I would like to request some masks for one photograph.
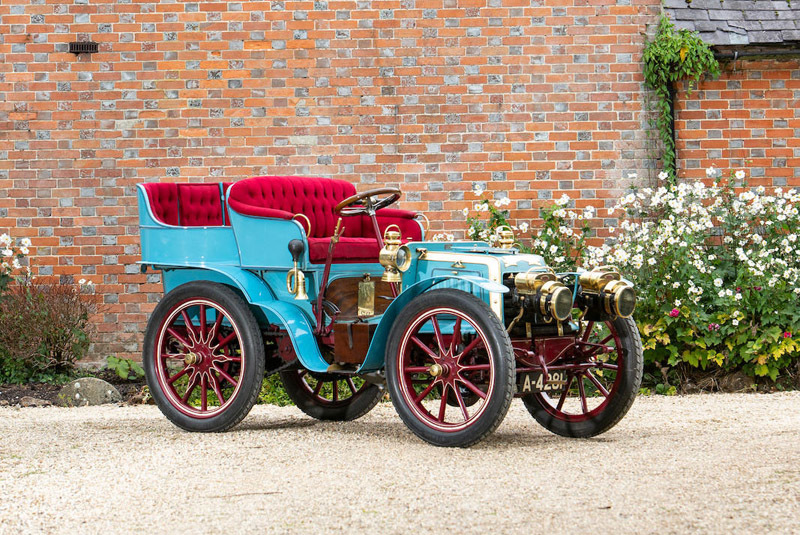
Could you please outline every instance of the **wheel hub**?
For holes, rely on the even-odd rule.
[[[190,351],[185,355],[184,361],[187,366],[196,365],[200,363],[202,359],[202,356]]]

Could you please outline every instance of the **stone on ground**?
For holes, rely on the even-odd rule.
[[[117,389],[112,385],[106,381],[96,378],[86,377],[77,379],[66,385],[62,389],[58,394],[56,404],[64,407],[87,406],[99,405],[109,403],[116,403],[122,401],[122,397]]]
[[[19,403],[21,407],[41,407],[50,406],[53,404],[49,401],[45,400],[36,398],[29,396],[25,396],[20,399]]]

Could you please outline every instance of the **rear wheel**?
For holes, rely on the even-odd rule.
[[[247,305],[233,290],[221,284],[206,282],[192,282],[177,287],[163,298],[151,315],[145,335],[143,361],[147,382],[154,400],[164,415],[177,426],[190,431],[213,432],[226,430],[240,422],[249,413],[257,398],[264,374],[264,345],[259,327]]]
[[[445,289],[428,292],[412,300],[399,314],[392,328],[386,347],[386,368],[387,384],[395,408],[406,425],[423,440],[438,446],[469,446],[481,440],[497,428],[507,412],[514,392],[515,365],[510,341],[499,320],[486,303],[474,296],[460,290]]]
[[[575,345],[565,358],[554,361],[551,366],[567,366],[567,384],[558,395],[542,393],[529,394],[522,398],[526,407],[537,422],[555,434],[571,437],[590,437],[603,433],[617,424],[630,408],[638,392],[641,383],[643,366],[643,353],[639,332],[632,318],[618,318],[613,321],[602,323],[589,322],[581,337],[577,339]]]
[[[280,372],[280,377],[287,394],[299,409],[311,417],[321,420],[344,421],[354,420],[368,413],[380,400],[384,391],[377,385],[368,382],[356,376],[324,373],[314,373],[303,369]]]

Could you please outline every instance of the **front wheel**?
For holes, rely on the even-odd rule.
[[[392,328],[386,347],[386,368],[387,384],[393,404],[404,423],[421,439],[438,446],[469,446],[481,440],[497,428],[507,413],[514,391],[515,365],[511,343],[500,321],[486,303],[471,294],[453,289],[443,289],[428,292],[412,300],[399,314]]]
[[[190,431],[211,432],[224,431],[240,422],[253,407],[261,387],[265,364],[263,339],[257,322],[245,302],[231,289],[221,284],[206,282],[190,282],[176,288],[166,295],[155,309],[149,320],[144,341],[143,361],[147,382],[154,400],[164,415],[177,426]]]
[[[571,350],[565,352],[565,357],[550,363],[552,367],[561,366],[566,370],[567,382],[559,394],[536,393],[527,395],[522,398],[527,409],[537,422],[553,433],[569,437],[589,437],[599,435],[616,425],[631,407],[641,385],[643,366],[643,352],[639,332],[632,318],[618,318],[604,323],[588,322],[581,336],[577,338]]]

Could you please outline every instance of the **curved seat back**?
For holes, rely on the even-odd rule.
[[[216,226],[229,225],[226,216],[223,220],[223,207],[220,183],[145,183],[144,188],[153,214],[157,220],[166,224],[176,226]]]
[[[262,209],[280,210],[294,214],[303,213],[311,223],[311,238],[332,237],[338,217],[334,209],[339,202],[356,193],[354,185],[344,180],[289,176],[283,177],[265,176],[251,178],[234,183],[228,194],[228,202],[231,209],[243,215],[259,216],[263,214]],[[344,219],[345,227],[344,236],[357,237],[362,236],[362,218],[352,217]]]

